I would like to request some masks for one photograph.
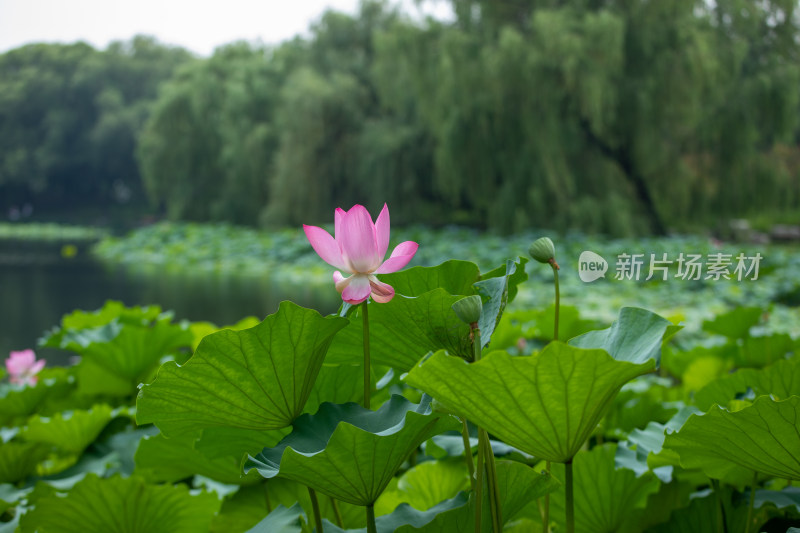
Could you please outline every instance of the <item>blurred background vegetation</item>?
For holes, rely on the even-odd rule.
[[[456,16],[453,22],[413,21],[384,2],[367,0],[355,16],[328,11],[307,34],[274,47],[232,42],[205,59],[141,36],[98,50],[84,44],[31,44],[0,55],[0,212],[15,220],[35,210],[38,218],[60,219],[66,212],[138,219],[147,214],[188,221],[221,221],[254,226],[281,226],[330,222],[333,207],[363,203],[373,210],[390,201],[394,223],[458,224],[507,233],[533,228],[572,229],[623,236],[695,230],[728,218],[767,216],[772,221],[800,219],[800,11],[795,0],[644,1],[640,0],[450,0]]]

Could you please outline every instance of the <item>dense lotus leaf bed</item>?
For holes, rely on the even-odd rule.
[[[792,300],[798,261],[789,249],[768,248],[760,281],[581,282],[574,271],[582,248],[609,256],[632,245],[639,251],[707,250],[713,245],[697,239],[616,242],[570,239],[559,250],[562,283],[559,340],[555,342],[551,268],[515,256],[521,245],[510,239],[484,240],[484,249],[452,230],[462,244],[443,244],[417,261],[429,265],[382,276],[398,293],[391,302],[368,304],[373,363],[368,377],[370,408],[364,409],[363,306],[346,306],[328,317],[286,301],[274,314],[218,329],[203,323],[177,323],[157,306],[129,308],[111,301],[98,311],[75,311],[43,336],[41,343],[79,357],[72,366],[42,369],[34,385],[0,384],[0,532],[312,531],[319,522],[325,531],[367,531],[369,512],[376,516],[377,531],[491,532],[496,504],[504,531],[542,531],[544,500],[548,499],[550,531],[603,532],[692,531],[783,532],[800,524],[800,418],[800,369],[797,304]],[[496,491],[478,497],[466,463],[490,452],[495,459]],[[479,344],[473,328],[459,321],[450,306],[471,294],[482,297]],[[401,236],[422,242],[442,235],[421,230]],[[307,243],[285,258],[304,265]],[[434,264],[435,253],[467,258]],[[147,234],[139,234],[141,252],[148,255]],[[279,237],[252,233],[253,243]],[[205,232],[204,227],[180,226],[182,232]],[[176,229],[162,226],[151,230],[167,235]],[[256,262],[236,255],[229,261]],[[115,253],[132,242],[119,241]]]
[[[579,306],[583,316],[611,322],[621,307],[634,306],[650,309],[677,321],[685,320],[688,331],[699,330],[702,322],[734,306],[747,305],[758,306],[772,314],[768,327],[800,336],[800,249],[798,245],[756,245],[744,243],[723,243],[707,237],[685,236],[662,238],[611,239],[575,233],[557,236],[561,272],[561,289],[565,302]],[[258,277],[268,276],[286,283],[312,284],[323,290],[329,289],[331,270],[320,261],[299,229],[264,231],[226,225],[163,222],[139,229],[121,238],[106,238],[95,247],[95,255],[106,261],[125,264],[134,269],[152,272],[171,270],[186,275],[205,272],[233,273]],[[495,268],[503,258],[527,255],[528,246],[538,233],[498,236],[456,227],[435,230],[420,227],[393,231],[393,244],[410,239],[421,244],[410,266],[434,266],[452,258],[468,259],[485,271]],[[650,254],[675,260],[681,252],[707,255],[716,253],[753,255],[761,252],[760,275],[757,281],[713,280],[692,281],[676,278],[677,265],[672,265],[667,282],[658,275],[646,282]],[[553,290],[548,284],[552,277],[548,270],[528,264],[526,268],[531,280],[521,288],[516,308],[542,308]],[[581,282],[577,272],[580,253],[587,250],[597,252],[610,263],[605,278],[589,284]],[[641,281],[616,280],[614,261],[622,253],[644,254]]]

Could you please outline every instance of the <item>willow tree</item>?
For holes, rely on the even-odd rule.
[[[712,6],[690,0],[667,2],[508,1],[453,0],[457,21],[451,28],[419,28],[419,36],[440,34],[424,57],[403,58],[404,48],[415,49],[409,40],[386,48],[380,61],[411,66],[420,80],[435,72],[436,83],[427,87],[411,84],[435,143],[435,183],[452,207],[469,212],[477,222],[507,230],[537,225],[628,233],[648,224],[653,232],[663,233],[667,226],[702,220],[709,211],[730,213],[755,205],[772,205],[759,190],[768,179],[784,194],[793,186],[780,171],[763,167],[778,140],[792,133],[797,112],[797,17],[790,2],[747,3],[719,2]],[[763,169],[754,180],[753,168]]]

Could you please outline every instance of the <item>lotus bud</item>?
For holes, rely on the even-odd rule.
[[[529,249],[529,254],[537,261],[544,264],[550,264],[555,258],[555,252],[554,245],[551,239],[547,237],[541,237],[532,243]]]
[[[477,323],[480,317],[482,309],[482,301],[480,295],[473,295],[461,299],[455,302],[451,307],[460,320],[468,324],[472,324]]]

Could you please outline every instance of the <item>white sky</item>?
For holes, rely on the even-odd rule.
[[[160,42],[182,46],[202,55],[210,55],[216,46],[238,40],[260,40],[266,43],[277,43],[307,30],[309,23],[317,19],[328,7],[351,14],[357,13],[359,0],[69,0],[0,0],[0,53],[33,42],[58,42],[65,43],[83,40],[99,48],[104,48],[110,41],[128,39],[137,34],[154,35]],[[439,1],[426,6],[423,12],[410,0],[402,0],[405,10],[416,18],[426,13],[441,18],[450,17],[449,2]]]

